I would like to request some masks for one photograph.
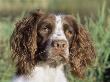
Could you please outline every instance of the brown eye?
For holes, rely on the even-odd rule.
[[[46,33],[48,33],[50,30],[50,25],[43,25],[41,30]]]
[[[68,30],[67,31],[66,29],[65,34],[69,41],[71,39],[73,35],[72,31]]]
[[[67,25],[69,24],[64,24],[63,28],[64,26],[64,31],[66,35],[68,38],[72,37],[72,30],[71,26]]]
[[[73,35],[71,34],[73,33],[69,30],[66,30],[65,33],[69,36]]]
[[[48,30],[49,30],[46,26],[42,28],[42,31],[48,32]]]
[[[72,31],[72,30],[68,24],[64,24],[63,28],[64,26],[64,30],[66,33],[70,33],[71,35]]]

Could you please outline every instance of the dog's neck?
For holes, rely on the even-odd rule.
[[[18,77],[16,76],[14,77],[13,82],[37,82],[35,81],[40,82],[67,82],[67,80],[65,76],[64,70],[64,66],[62,65],[59,66],[55,68],[53,68],[48,66],[44,66],[40,67],[42,66],[37,66],[34,68],[29,76],[25,76],[23,75]]]

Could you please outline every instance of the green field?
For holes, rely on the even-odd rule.
[[[110,70],[110,9],[108,5],[110,1],[105,0],[93,0],[93,1],[92,3],[88,1],[92,1],[92,0],[83,0],[87,3],[91,3],[91,5],[93,2],[95,6],[90,6],[86,4],[86,7],[85,6],[84,4],[81,5],[77,3],[81,3],[81,0],[74,0],[74,1],[75,2],[73,6],[72,5],[68,5],[72,2],[73,2],[72,0],[69,0],[69,2],[65,0],[55,0],[57,1],[51,0],[47,0],[47,2],[44,0],[40,0],[42,1],[44,1],[44,4],[43,2],[41,6],[40,3],[42,3],[38,0],[33,4],[31,1],[27,0],[15,0],[17,1],[11,0],[0,0],[0,82],[11,82],[11,79],[15,71],[15,68],[12,61],[11,60],[11,53],[10,51],[9,40],[14,28],[15,21],[23,17],[25,12],[28,11],[37,7],[45,9],[48,9],[48,11],[53,10],[58,10],[56,9],[63,10],[72,14],[74,14],[77,19],[79,23],[83,23],[83,24],[89,31],[91,35],[95,46],[96,52],[96,60],[92,67],[88,68],[87,76],[85,79],[81,80],[74,78],[69,75],[68,75],[70,79],[70,82],[110,82],[110,73],[109,76],[105,75],[104,74],[105,70],[108,69]],[[104,78],[109,79],[108,81],[104,81]],[[83,8],[81,9],[80,10],[80,5]],[[26,6],[24,7],[23,2]],[[34,2],[35,2],[35,0],[31,0]],[[64,1],[64,3],[61,2]],[[12,2],[13,3],[15,4],[13,5]],[[75,5],[76,2],[77,5]],[[11,6],[12,3],[13,6],[12,6]],[[89,10],[90,8],[91,10],[91,11]],[[90,12],[93,11],[93,13]],[[5,3],[4,5],[2,4]],[[84,8],[86,8],[87,6],[87,9]],[[99,1],[99,3],[97,2]],[[78,9],[78,13],[77,11]],[[54,4],[55,3],[57,4]],[[6,5],[8,6],[5,6]],[[82,11],[84,12],[81,12]]]

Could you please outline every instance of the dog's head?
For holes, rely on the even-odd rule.
[[[51,66],[56,66],[60,64],[62,64],[69,63],[71,67],[71,70],[74,74],[79,76],[82,77],[84,72],[85,67],[91,63],[91,62],[95,57],[94,47],[93,46],[89,35],[86,29],[77,23],[74,17],[70,15],[57,15],[50,13],[45,13],[40,10],[37,10],[37,11],[33,13],[17,23],[14,31],[11,38],[11,42],[12,56],[15,61],[16,59],[17,64],[16,64],[18,71],[19,75],[21,73],[25,74],[29,72],[35,65],[46,64],[50,65]]]

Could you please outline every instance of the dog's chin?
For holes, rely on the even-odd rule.
[[[53,67],[59,66],[61,64],[66,64],[66,60],[60,56],[55,56],[51,58],[47,58],[49,59],[45,62],[50,66]]]
[[[44,60],[43,58],[41,61],[40,60],[38,64],[41,65],[49,65],[51,67],[56,67],[62,64],[64,65],[68,62],[68,58],[66,57],[61,56],[61,54],[57,55],[58,56],[54,55],[48,55],[48,57]],[[63,53],[63,55],[64,55],[64,54]]]

